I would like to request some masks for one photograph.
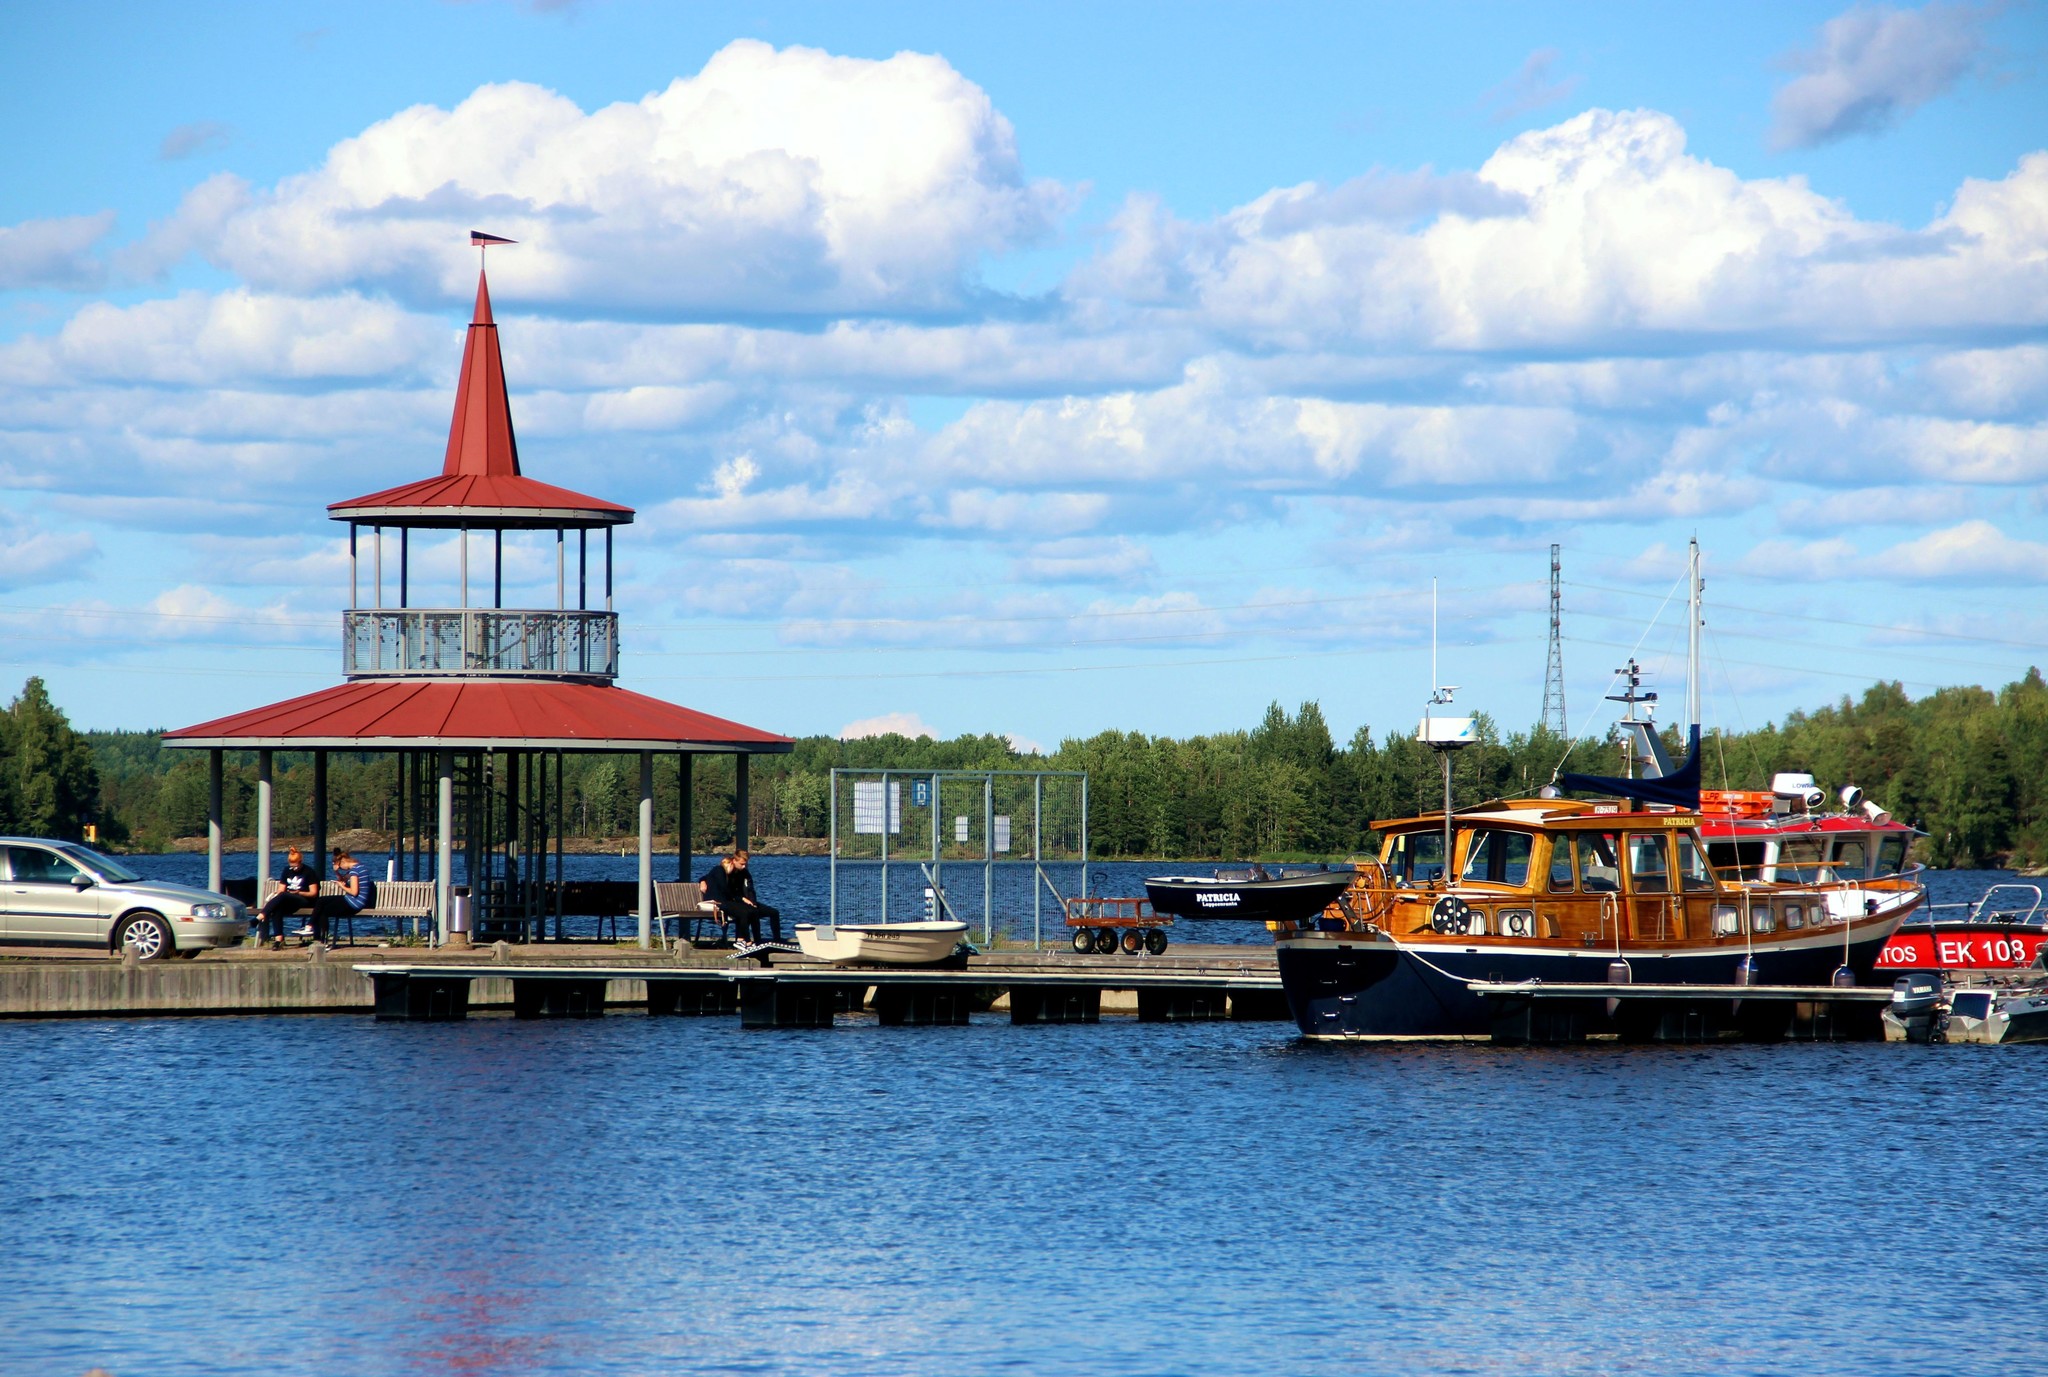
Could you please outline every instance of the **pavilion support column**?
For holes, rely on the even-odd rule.
[[[444,748],[437,754],[437,809],[435,895],[436,924],[440,940],[444,945],[450,938],[449,926],[452,898],[454,783],[454,757],[452,751]]]
[[[653,910],[653,862],[654,778],[652,751],[641,751],[639,757],[638,867],[638,945],[644,949],[650,947]]]
[[[744,752],[735,755],[735,781],[733,830],[735,851],[747,849],[749,845],[749,776],[750,756]]]
[[[315,866],[326,867],[328,852],[328,770],[329,752],[323,748],[314,752],[313,764],[312,815],[312,845]]]
[[[679,881],[687,882],[692,878],[693,864],[693,832],[694,754],[683,751],[678,758],[679,808],[677,841]]]
[[[208,820],[208,890],[216,893],[221,892],[223,877],[224,828],[223,823],[223,751],[217,747],[209,751]]]
[[[273,831],[273,770],[274,756],[271,750],[265,749],[258,752],[257,802],[257,853],[256,857],[257,901],[260,906],[265,897],[264,887],[270,871]]]

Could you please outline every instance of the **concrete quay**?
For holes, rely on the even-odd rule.
[[[767,1026],[789,1026],[800,1001],[803,1026],[820,1026],[819,1001],[841,1014],[871,1007],[886,1022],[962,1022],[970,1008],[1009,1012],[1016,1021],[1085,1021],[1122,1014],[1168,1018],[1285,1017],[1271,948],[1179,945],[1167,957],[1083,956],[1063,952],[991,951],[954,968],[836,968],[779,953],[763,958],[735,958],[721,949],[662,952],[598,943],[501,945],[464,951],[410,947],[228,949],[191,959],[140,963],[70,950],[0,948],[0,1018],[191,1016],[270,1013],[378,1012],[381,987],[387,1018],[405,986],[464,991],[459,1011],[425,1002],[412,1017],[429,1018],[498,1011],[545,1017],[629,1009],[726,1014],[767,999]]]

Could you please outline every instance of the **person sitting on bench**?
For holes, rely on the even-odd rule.
[[[267,934],[274,949],[281,949],[283,942],[285,916],[316,904],[320,879],[317,871],[305,865],[301,849],[294,846],[287,849],[286,863],[279,876],[279,889],[260,908],[258,922],[258,941]]]
[[[759,903],[749,865],[749,852],[741,848],[732,855],[733,868],[726,878],[726,911],[733,914],[737,923],[743,917],[749,922],[758,942],[760,918],[766,917],[770,922],[773,941],[782,942],[779,910]]]
[[[734,871],[734,857],[728,854],[704,873],[699,882],[703,901],[716,909],[732,926],[736,945],[749,946],[759,942],[758,915],[744,912],[733,902],[732,879]]]
[[[311,926],[301,929],[301,935],[310,936],[314,942],[331,949],[331,918],[357,913],[374,904],[375,884],[362,872],[361,866],[347,850],[338,848],[333,852],[332,869],[342,891],[337,895],[324,896],[315,904]]]

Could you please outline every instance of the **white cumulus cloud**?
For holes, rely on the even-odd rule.
[[[800,315],[953,310],[970,293],[980,257],[1045,236],[1070,199],[1057,185],[1025,178],[1010,125],[983,91],[939,57],[906,52],[878,62],[740,39],[715,54],[702,70],[642,99],[587,112],[561,94],[521,81],[482,86],[452,109],[417,105],[335,145],[321,167],[236,199],[211,183],[193,214],[205,224],[203,252],[213,261],[265,290],[304,293],[371,285],[413,300],[443,302],[465,298],[475,272],[466,234],[474,226],[521,241],[498,279],[505,297],[636,315],[722,311]],[[192,237],[175,216],[165,235]]]
[[[893,734],[915,739],[919,737],[937,739],[939,733],[914,712],[897,711],[882,714],[849,722],[838,731],[840,740],[856,740]]]

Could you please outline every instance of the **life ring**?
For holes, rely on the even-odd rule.
[[[1470,930],[1472,919],[1472,909],[1466,901],[1454,895],[1447,895],[1437,900],[1431,911],[1430,926],[1434,932],[1444,935],[1466,935]]]
[[[1528,937],[1533,935],[1533,914],[1520,910],[1504,910],[1500,915],[1501,928],[1503,935],[1515,937]]]

